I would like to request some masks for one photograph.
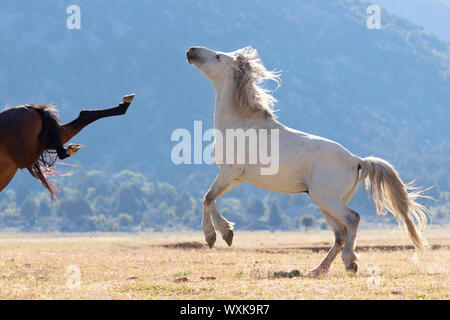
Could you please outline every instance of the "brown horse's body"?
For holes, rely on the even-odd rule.
[[[114,108],[99,110],[83,110],[77,119],[65,125],[60,124],[55,111],[51,106],[43,105],[29,105],[10,108],[0,113],[0,192],[4,189],[14,177],[17,170],[27,168],[34,177],[40,180],[54,197],[54,193],[41,170],[41,166],[51,167],[54,161],[45,157],[50,152],[54,151],[60,159],[66,158],[78,150],[71,152],[63,147],[66,143],[86,126],[95,121],[105,117],[121,115],[125,114],[135,95],[124,96],[122,104]]]

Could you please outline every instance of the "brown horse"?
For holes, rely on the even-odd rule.
[[[84,128],[91,123],[102,118],[121,115],[125,114],[134,97],[133,94],[122,97],[122,103],[113,108],[98,110],[83,110],[75,120],[67,124],[60,124],[55,108],[50,105],[24,105],[10,108],[0,113],[0,192],[6,187],[15,175],[18,169],[27,168],[31,175],[41,182],[53,198],[55,197],[55,190],[47,180],[46,176],[52,173],[51,168],[57,158],[64,159],[74,154],[80,149],[80,145],[71,144],[65,150],[64,145]]]

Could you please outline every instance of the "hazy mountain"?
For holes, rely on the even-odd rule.
[[[450,0],[371,0],[371,3],[377,4],[385,8],[391,13],[408,20],[422,27],[426,30],[431,32],[440,38],[445,40],[450,41]]]
[[[82,107],[114,106],[123,94],[134,92],[138,96],[126,117],[105,120],[84,131],[73,141],[87,145],[71,163],[79,161],[85,166],[102,166],[111,162],[116,169],[128,167],[155,174],[163,179],[174,181],[194,172],[205,171],[209,178],[216,172],[215,166],[174,166],[170,160],[171,132],[180,127],[192,130],[194,120],[204,120],[204,129],[212,126],[214,95],[212,87],[199,71],[185,62],[185,52],[191,45],[201,45],[225,51],[231,51],[247,45],[257,47],[266,67],[283,71],[283,85],[276,93],[280,120],[291,127],[336,140],[360,156],[376,155],[390,160],[407,180],[414,179],[427,186],[437,185],[439,190],[449,190],[450,149],[449,145],[450,57],[449,44],[407,21],[383,12],[381,30],[369,30],[366,25],[368,3],[357,1],[208,1],[192,0],[142,1],[92,1],[2,1],[0,7],[0,103],[5,106],[27,103],[52,102],[58,106],[63,120],[70,121]],[[66,29],[66,7],[77,3],[81,9],[81,30]]]

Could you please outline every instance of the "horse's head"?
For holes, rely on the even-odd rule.
[[[231,73],[237,66],[235,62],[235,59],[232,54],[216,51],[203,47],[191,47],[186,53],[188,63],[193,64],[203,72],[211,81],[216,82],[220,78],[227,73]]]
[[[265,80],[270,80],[275,81],[278,87],[280,84],[280,79],[279,72],[267,70],[263,65],[256,49],[249,46],[230,53],[221,52],[202,47],[192,47],[186,53],[188,63],[193,64],[198,68],[212,81],[215,86],[220,85],[229,80],[232,81],[234,93],[233,98],[235,106],[244,114],[251,114],[258,110],[270,115],[274,116],[273,106],[276,101],[268,91],[259,85]]]

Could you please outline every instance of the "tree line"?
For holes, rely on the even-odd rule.
[[[53,178],[53,182],[59,189],[57,201],[52,201],[47,193],[36,182],[20,181],[0,193],[0,230],[47,232],[57,231],[66,232],[95,231],[115,232],[183,230],[199,230],[203,211],[203,194],[207,187],[200,173],[194,173],[179,183],[160,182],[156,177],[131,170],[123,170],[117,173],[106,170],[87,170],[82,167],[77,167],[70,172]],[[304,195],[287,195],[263,191],[250,186],[241,186],[218,200],[218,207],[222,215],[236,223],[236,228],[250,230],[306,230],[316,228],[326,229],[327,226],[316,205]],[[377,227],[397,224],[391,215],[381,218],[373,215],[373,205],[366,199],[366,195],[361,191],[353,206],[365,208],[360,213],[372,212],[364,218],[370,226]],[[450,193],[441,193],[439,201],[430,202],[434,224],[444,224],[448,222],[448,209],[450,205]]]

